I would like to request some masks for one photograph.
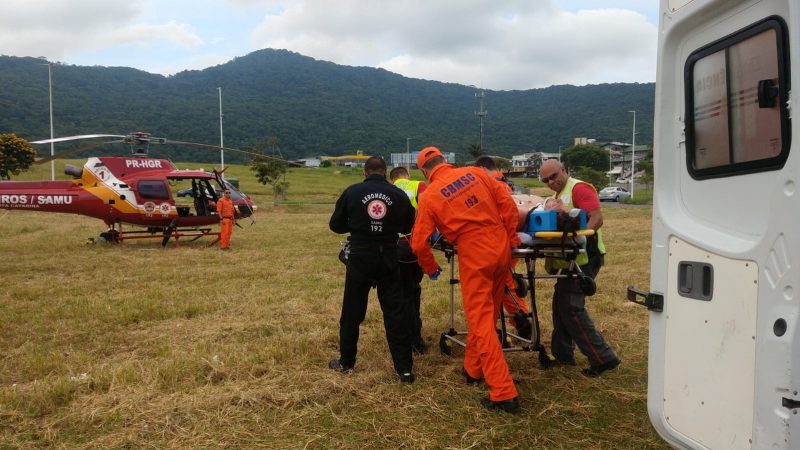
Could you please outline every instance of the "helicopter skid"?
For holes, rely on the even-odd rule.
[[[126,240],[145,239],[162,239],[162,246],[165,246],[170,239],[174,239],[175,247],[179,247],[181,238],[188,238],[190,243],[204,237],[211,237],[215,238],[207,245],[210,247],[217,243],[220,239],[220,231],[212,231],[211,227],[201,228],[175,228],[167,231],[150,229],[146,230],[139,230],[123,231],[121,223],[115,231],[114,241],[122,245]]]

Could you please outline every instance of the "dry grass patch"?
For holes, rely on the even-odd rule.
[[[439,334],[449,328],[449,286],[444,280],[423,283],[423,329],[433,351],[414,360],[418,381],[409,387],[398,383],[392,369],[377,301],[372,301],[362,329],[356,372],[346,375],[331,372],[325,364],[338,354],[338,325],[344,269],[336,258],[341,237],[327,231],[331,205],[295,205],[272,208],[271,193],[249,181],[244,169],[239,177],[246,192],[258,192],[258,224],[234,230],[233,252],[223,253],[199,243],[161,250],[158,240],[133,242],[122,247],[83,244],[103,229],[101,222],[77,216],[22,212],[0,213],[0,273],[4,274],[0,300],[0,448],[395,448],[666,448],[649,425],[646,409],[647,314],[644,309],[629,307],[624,294],[626,285],[648,286],[650,210],[606,209],[606,231],[610,254],[598,280],[600,292],[586,303],[600,329],[622,358],[621,368],[595,381],[581,377],[578,368],[538,369],[534,353],[508,354],[508,361],[523,398],[523,412],[515,416],[485,412],[477,402],[487,391],[462,384],[460,355],[450,358],[435,351]],[[322,191],[342,188],[354,180],[340,179],[321,191],[313,185],[316,173],[306,172],[289,186],[315,200],[337,197]],[[539,281],[537,295],[545,341],[549,342],[551,282]],[[459,297],[456,328],[465,329]]]

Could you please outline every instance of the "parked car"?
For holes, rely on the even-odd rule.
[[[621,184],[627,184],[631,181],[629,179],[625,178],[618,178],[617,180],[616,178],[616,183]]]
[[[599,197],[600,201],[618,201],[626,199],[630,197],[630,193],[626,189],[619,187],[606,187],[599,192]]]

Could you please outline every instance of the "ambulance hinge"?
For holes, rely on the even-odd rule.
[[[796,400],[784,397],[782,399],[782,406],[788,409],[793,409],[800,408],[800,400]]]
[[[627,300],[646,307],[651,311],[659,312],[663,312],[664,300],[663,295],[654,293],[641,291],[636,289],[631,285],[627,289]],[[644,298],[644,301],[637,300],[638,296]]]

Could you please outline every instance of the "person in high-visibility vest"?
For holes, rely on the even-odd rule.
[[[434,279],[442,272],[432,253],[428,238],[437,228],[444,238],[457,247],[463,306],[469,330],[467,336],[463,371],[467,383],[472,384],[484,378],[490,389],[489,397],[480,401],[485,408],[517,413],[520,407],[517,390],[509,372],[497,334],[495,326],[504,294],[506,276],[511,260],[511,247],[521,245],[516,230],[518,219],[517,207],[510,194],[482,169],[474,167],[457,168],[446,163],[440,150],[435,147],[427,147],[420,151],[416,162],[430,183],[420,201],[411,240],[411,246],[424,272]]]
[[[411,233],[405,235],[401,234],[398,240],[398,256],[403,296],[409,306],[409,318],[411,322],[412,336],[412,351],[421,354],[427,353],[427,346],[422,336],[422,323],[420,311],[421,299],[421,288],[420,283],[424,276],[417,259],[410,247],[410,241]],[[409,180],[410,176],[406,167],[398,166],[391,170],[389,176],[391,182],[406,193],[414,209],[418,206],[419,197],[426,188],[425,182]]]
[[[585,295],[576,276],[557,279],[553,297],[552,316],[553,316],[552,351],[557,363],[568,365],[575,365],[574,350],[575,344],[588,359],[590,365],[582,370],[583,375],[595,377],[608,370],[614,369],[620,364],[620,360],[597,329],[585,308]],[[602,238],[603,217],[598,196],[593,186],[570,176],[564,166],[554,158],[544,161],[540,169],[540,178],[554,191],[560,213],[565,213],[576,207],[587,212],[587,228],[595,230],[596,234],[587,238],[586,252],[579,255],[576,261],[585,275],[595,278],[604,262],[605,248]],[[568,262],[562,259],[546,258],[545,268],[552,273],[568,268]]]
[[[503,306],[509,317],[513,318],[513,322],[519,336],[528,339],[532,339],[532,325],[528,315],[528,309],[524,299],[516,294],[516,281],[513,275],[515,271],[515,267],[518,261],[512,261],[506,280],[507,288],[506,294],[503,299]],[[477,167],[482,167],[487,173],[498,181],[503,186],[508,189],[509,194],[513,194],[513,189],[505,177],[497,168],[496,164],[493,159],[489,156],[484,155],[477,158],[474,165]]]
[[[220,218],[220,250],[230,250],[230,240],[235,222],[236,211],[231,198],[231,190],[226,188],[223,197],[218,200],[216,206],[216,210]]]

